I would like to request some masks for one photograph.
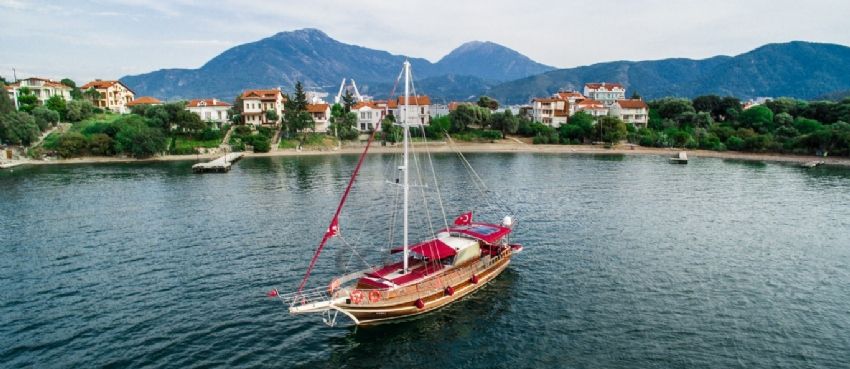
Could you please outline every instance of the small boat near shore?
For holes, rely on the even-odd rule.
[[[802,164],[801,163],[801,167],[806,168],[813,168],[826,163],[823,161],[810,161]]]
[[[688,159],[687,154],[685,151],[681,151],[675,156],[671,157],[668,159],[670,163],[677,164],[686,164],[688,163]]]

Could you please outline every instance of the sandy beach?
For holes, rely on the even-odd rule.
[[[674,148],[655,148],[627,145],[619,145],[612,148],[606,148],[600,145],[534,145],[518,139],[508,139],[490,143],[474,143],[458,142],[451,144],[444,142],[432,142],[428,144],[428,150],[433,153],[440,153],[458,151],[472,153],[534,153],[557,154],[610,154],[672,156],[683,150]],[[771,153],[753,153],[729,151],[722,152],[703,150],[684,150],[692,160],[704,157],[772,162],[803,163],[818,161],[831,165],[850,166],[850,158],[790,155]],[[200,154],[198,155],[168,155],[145,159],[137,159],[122,157],[87,157],[52,160],[27,160],[17,162],[26,165],[42,165],[141,162],[172,161],[197,161],[212,160],[222,154]],[[267,153],[246,153],[245,157],[299,156],[358,154],[362,152],[364,145],[348,145],[338,149],[305,149],[300,151],[293,149],[284,149],[274,150]],[[392,153],[401,151],[401,146],[383,146],[376,142],[370,149],[370,153]],[[414,144],[418,150],[424,150],[424,144]]]

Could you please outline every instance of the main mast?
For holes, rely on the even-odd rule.
[[[409,256],[408,243],[408,209],[409,187],[409,172],[408,168],[409,162],[409,143],[408,136],[409,132],[408,125],[409,97],[410,67],[409,61],[405,60],[404,65],[405,84],[404,87],[404,107],[402,128],[403,130],[403,146],[404,150],[403,157],[403,243],[403,272],[405,275],[408,271],[408,260]]]

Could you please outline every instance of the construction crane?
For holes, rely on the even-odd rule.
[[[343,78],[339,88],[338,93],[335,97],[334,100],[335,103],[338,104],[342,102],[342,96],[344,89],[345,91],[345,86],[346,78]],[[351,87],[353,88],[355,96],[357,102],[361,102],[364,100],[360,94],[357,88],[356,83],[352,78],[351,81]]]

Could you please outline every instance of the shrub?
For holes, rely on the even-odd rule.
[[[743,149],[744,147],[744,140],[737,136],[732,136],[728,138],[726,142],[726,146],[731,150],[733,150],[738,151]]]
[[[86,137],[79,133],[75,132],[69,132],[58,139],[56,151],[61,157],[66,158],[81,156],[85,154],[89,145]]]
[[[100,133],[90,136],[88,150],[92,155],[101,156],[107,156],[114,155],[115,152],[114,147],[114,141],[111,137],[106,134]]]
[[[263,135],[256,135],[252,137],[251,144],[254,148],[254,152],[269,152],[271,148],[270,142],[269,138]]]

